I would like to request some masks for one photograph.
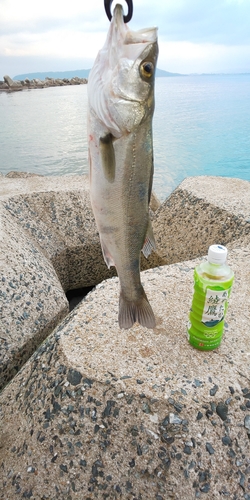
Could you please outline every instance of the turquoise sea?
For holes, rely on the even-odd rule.
[[[154,152],[155,164],[154,189],[161,200],[165,199],[186,176],[215,175],[233,177],[250,180],[250,74],[244,75],[210,75],[156,78],[156,106],[154,118]],[[0,172],[19,171],[31,172],[46,175],[61,175],[88,173],[86,125],[87,101],[87,85],[50,88],[12,93],[0,92]]]

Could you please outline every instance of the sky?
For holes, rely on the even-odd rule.
[[[250,72],[250,0],[133,0],[134,12],[128,27],[133,30],[154,26],[158,26],[159,48],[158,67],[167,71],[187,74],[196,73],[231,73]],[[103,0],[43,0],[39,2],[32,0],[0,0],[0,80],[7,74],[12,77],[25,73],[53,71],[61,71],[91,68],[98,51],[103,46],[110,23],[105,13]],[[122,4],[127,14],[127,5],[125,0],[114,0],[111,9],[118,3]]]

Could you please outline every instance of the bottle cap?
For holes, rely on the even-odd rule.
[[[227,249],[225,246],[221,245],[212,245],[209,247],[208,254],[208,261],[213,264],[223,264],[226,262],[227,256]]]

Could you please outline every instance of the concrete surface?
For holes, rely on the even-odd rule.
[[[108,270],[103,259],[95,223],[90,204],[88,178],[83,176],[47,177],[11,172],[5,177],[1,177],[0,190],[1,226],[1,282],[2,306],[0,330],[1,334],[0,387],[4,386],[18,370],[40,343],[53,329],[69,310],[64,292],[78,288],[93,286],[116,274],[115,269]],[[156,211],[151,213],[157,249],[147,260],[142,254],[141,267],[145,269],[193,258],[206,253],[209,243],[218,241],[226,245],[238,238],[248,237],[250,228],[250,186],[248,182],[239,180],[215,177],[196,177],[184,180],[181,184],[160,207],[156,197],[152,200],[151,207]],[[34,269],[29,265],[31,252],[36,261]],[[23,285],[30,298],[25,303]],[[25,281],[15,278],[25,275]]]
[[[239,179],[205,176],[186,178],[165,201],[154,215],[153,225],[154,231],[157,235],[157,253],[166,263],[181,262],[182,260],[194,258],[200,255],[205,255],[210,244],[217,241],[227,246],[231,242],[250,234],[250,183]]]
[[[162,267],[144,272],[142,276],[145,289],[157,317],[157,327],[151,331],[136,325],[126,332],[119,329],[117,320],[119,287],[116,277],[97,286],[61,324],[26,364],[1,394],[2,436],[0,459],[2,481],[0,485],[0,498],[73,499],[166,499],[225,498],[250,500],[250,378],[249,365],[250,343],[249,330],[250,290],[250,274],[249,270],[250,244],[244,248],[230,251],[229,263],[235,272],[235,282],[227,315],[227,325],[222,345],[214,352],[198,352],[187,343],[186,327],[193,286],[193,269],[200,259]]]
[[[35,176],[23,178],[1,177],[0,188],[1,230],[0,235],[1,355],[4,368],[3,383],[7,382],[25,361],[24,366],[0,394],[1,427],[0,452],[0,498],[70,499],[121,498],[141,500],[223,498],[250,500],[250,372],[249,368],[250,256],[250,183],[236,179],[201,177],[186,179],[153,215],[153,226],[157,243],[157,252],[142,266],[158,265],[142,274],[143,283],[157,318],[157,327],[150,331],[137,325],[127,331],[119,330],[117,321],[119,288],[117,277],[100,283],[107,276],[89,203],[87,181],[81,177],[47,178]],[[229,247],[229,263],[235,272],[235,282],[230,300],[224,339],[219,349],[209,353],[196,351],[187,343],[186,326],[192,295],[193,269],[200,259],[188,260],[206,254],[208,245],[220,242]],[[64,292],[71,287],[79,287],[92,283],[98,286],[67,316],[68,306]],[[37,349],[38,344],[54,329],[46,341]]]
[[[1,250],[0,257],[0,388],[13,378],[17,371],[27,360],[40,344],[63,318],[69,312],[68,303],[57,275],[51,263],[32,239],[28,237],[9,213],[0,204],[0,246]]]
[[[54,177],[50,178],[18,173],[20,175],[10,174],[6,177],[1,177],[0,188],[1,229],[0,234],[1,243],[0,248],[0,294],[1,300],[0,343],[1,347],[0,362],[0,389],[8,382],[39,345],[69,311],[68,302],[64,293],[69,289],[93,285],[101,281],[103,276],[112,276],[114,271],[108,272],[102,257],[99,240],[90,205],[87,178],[81,177]]]

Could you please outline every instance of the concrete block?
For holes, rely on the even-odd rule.
[[[116,274],[115,268],[108,270],[103,259],[98,235],[90,204],[88,180],[86,176],[52,177],[35,176],[27,173],[11,173],[5,177],[1,177],[0,194],[2,234],[1,253],[1,270],[2,280],[0,289],[3,299],[1,324],[3,332],[1,357],[3,363],[1,384],[6,384],[41,342],[45,338],[68,311],[65,292],[71,289],[93,286]],[[250,215],[250,183],[234,179],[203,177],[195,177],[184,181],[160,207],[157,199],[153,200],[152,209],[153,227],[157,244],[157,251],[153,253],[147,261],[142,255],[141,268],[146,269],[206,254],[209,244],[217,242],[231,246],[237,237],[239,249],[249,239]],[[24,294],[22,280],[16,280],[15,275],[28,273],[28,266],[24,263],[30,261],[30,255],[35,256],[36,261],[32,268],[33,274],[26,279],[31,313],[26,310],[26,306],[16,298]],[[6,292],[8,282],[15,287],[12,293],[10,286]],[[38,304],[42,305],[42,314],[41,318]],[[39,300],[43,289],[43,303]],[[7,264],[7,257],[12,263],[12,267]],[[55,306],[54,302],[56,297],[59,303]],[[41,279],[47,283],[41,284]],[[44,271],[39,272],[40,266]]]
[[[250,236],[250,183],[246,181],[221,177],[199,176],[185,179],[165,201],[156,212],[153,219],[153,229],[156,236],[158,258],[162,258],[165,264],[177,262],[206,254],[210,244],[219,243],[227,246],[229,243],[246,236]]]
[[[99,239],[90,203],[88,180],[86,176],[63,177],[36,177],[4,179],[1,183],[0,194],[4,206],[20,226],[36,243],[51,262],[65,291],[76,288],[93,285],[115,274],[114,270],[109,271],[103,260]]]
[[[227,325],[223,341],[219,349],[212,352],[197,351],[189,345],[186,336],[186,326],[193,290],[193,269],[200,259],[182,262],[146,271],[141,275],[144,286],[157,318],[156,328],[150,331],[137,325],[129,330],[120,330],[117,322],[119,286],[117,277],[101,283],[82,302],[53,332],[0,395],[2,425],[0,490],[5,498],[53,498],[64,499],[111,498],[174,499],[179,500],[204,497],[210,500],[222,497],[244,499],[248,493],[248,484],[250,457],[249,444],[250,429],[249,412],[250,385],[249,378],[250,242],[243,248],[231,249],[228,262],[235,272],[235,281],[227,314]]]

